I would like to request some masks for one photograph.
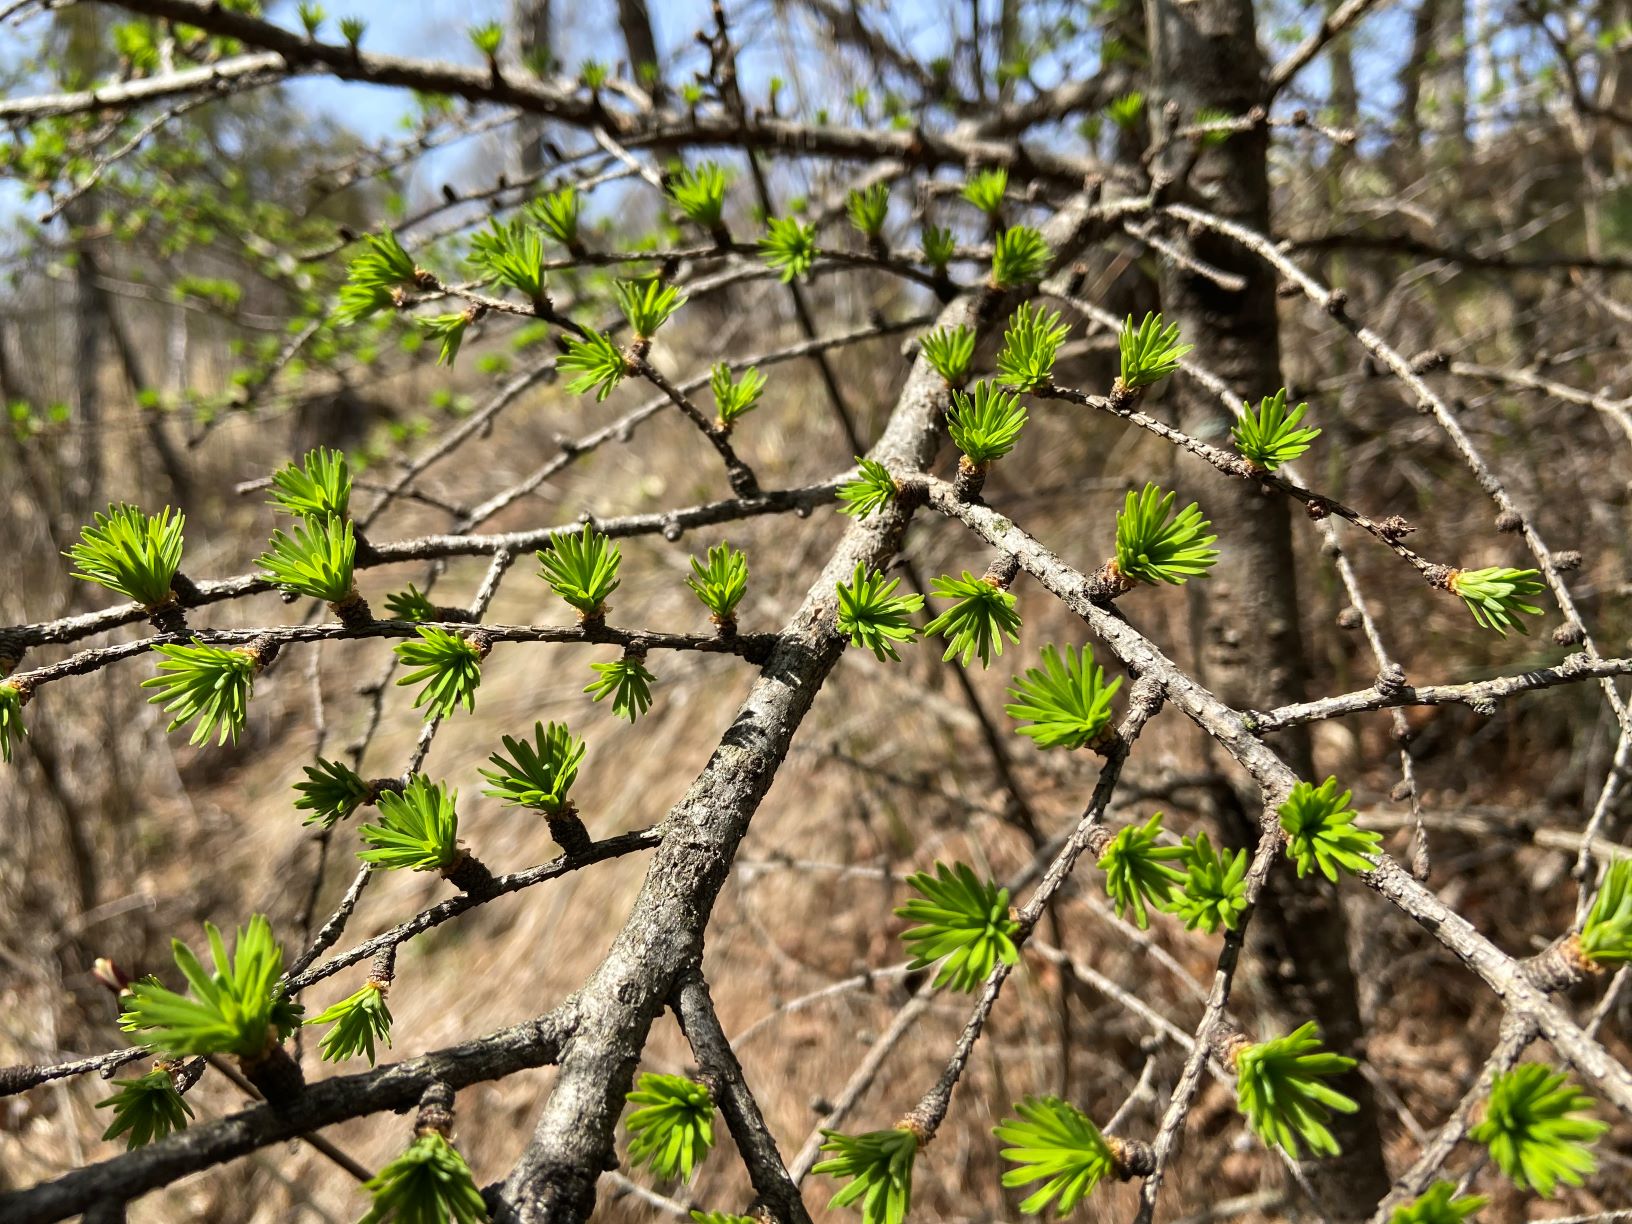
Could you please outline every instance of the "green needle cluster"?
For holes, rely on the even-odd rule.
[[[184,515],[167,507],[151,517],[132,504],[112,504],[106,513],[94,513],[92,525],[82,528],[81,539],[64,553],[76,568],[71,576],[103,586],[152,611],[173,599],[172,584],[180,564],[183,546]]]
[[[1346,790],[1339,794],[1336,777],[1328,777],[1318,788],[1301,780],[1293,788],[1288,798],[1278,809],[1281,826],[1286,835],[1288,853],[1296,865],[1300,879],[1316,868],[1330,881],[1336,882],[1340,871],[1364,872],[1376,866],[1375,856],[1380,850],[1381,834],[1360,828],[1353,823],[1357,814],[1348,807],[1352,792]]]
[[[863,519],[893,503],[899,492],[895,480],[882,463],[857,456],[856,461],[860,469],[859,476],[839,487],[837,495],[841,503],[840,513]]]
[[[1013,701],[1004,708],[1009,717],[1028,722],[1017,729],[1018,733],[1031,738],[1040,749],[1063,748],[1071,750],[1103,744],[1111,730],[1113,698],[1123,682],[1121,676],[1107,683],[1103,668],[1096,666],[1092,647],[1084,646],[1080,651],[1067,645],[1063,654],[1051,643],[1041,651],[1042,667],[1028,669],[1008,690]]]
[[[416,631],[419,637],[406,640],[393,647],[393,652],[402,664],[411,670],[397,680],[398,687],[424,683],[413,703],[413,708],[426,707],[425,719],[450,716],[462,707],[468,712],[474,712],[475,694],[481,679],[481,664],[486,652],[484,642],[455,634],[434,625],[419,625]]]
[[[863,1224],[902,1224],[910,1210],[913,1167],[918,1148],[917,1136],[909,1129],[899,1127],[852,1136],[823,1129],[821,1151],[833,1154],[812,1168],[812,1172],[850,1180],[830,1201],[830,1208],[846,1207],[859,1202]]]
[[[1128,825],[1118,831],[1099,858],[1097,865],[1105,874],[1105,887],[1118,919],[1131,913],[1136,927],[1147,929],[1149,909],[1165,909],[1170,903],[1175,886],[1183,881],[1184,873],[1166,864],[1186,857],[1183,847],[1161,845],[1163,814],[1157,811],[1144,825]]]
[[[391,1044],[392,1016],[387,1005],[385,984],[371,979],[361,989],[307,1020],[305,1024],[328,1024],[332,1026],[320,1042],[321,1060],[337,1062],[359,1056],[365,1056],[370,1066],[376,1063],[376,1042],[383,1042],[388,1048]]]
[[[362,1187],[372,1195],[372,1207],[357,1224],[484,1224],[488,1219],[486,1206],[468,1164],[443,1134],[433,1131],[419,1135],[404,1153],[387,1164]]]
[[[836,627],[839,633],[848,638],[851,644],[870,649],[880,661],[899,661],[896,643],[911,642],[917,632],[909,618],[923,607],[923,597],[916,594],[898,596],[893,594],[902,579],[886,580],[881,573],[868,571],[863,563],[858,562],[850,584],[837,583]]]
[[[713,1119],[714,1103],[706,1086],[681,1076],[643,1073],[627,1099],[630,1104],[640,1106],[626,1118],[631,1137],[629,1153],[632,1163],[648,1165],[659,1178],[689,1181],[714,1144]]]
[[[118,1091],[95,1105],[97,1109],[110,1108],[114,1110],[111,1123],[101,1136],[104,1141],[125,1137],[128,1150],[134,1150],[186,1127],[194,1112],[177,1090],[171,1073],[162,1067],[138,1078],[113,1080]]]
[[[1002,654],[1004,638],[1017,643],[1021,621],[1015,609],[1015,597],[994,582],[964,571],[959,579],[945,576],[932,579],[932,595],[954,602],[923,628],[924,636],[943,635],[949,642],[942,661],[957,657],[965,668],[977,655],[985,668],[993,656]]]
[[[649,709],[652,703],[651,686],[656,677],[644,666],[642,658],[628,653],[616,660],[603,663],[597,662],[590,665],[598,677],[584,689],[596,703],[611,696],[614,715],[632,723]]]
[[[907,883],[922,895],[894,911],[897,916],[920,925],[909,928],[901,936],[915,956],[908,969],[917,970],[942,961],[933,985],[968,993],[980,988],[998,962],[1011,965],[1019,962],[1015,941],[1020,925],[1009,916],[1009,892],[992,881],[981,881],[966,864],[957,863],[950,867],[937,861],[933,875],[921,872],[909,877]]]
[[[230,956],[220,932],[212,923],[204,924],[215,972],[211,973],[184,942],[172,940],[174,959],[192,991],[188,996],[169,990],[153,978],[133,981],[125,998],[119,1025],[172,1057],[229,1053],[247,1061],[260,1059],[269,1047],[289,1036],[298,1025],[301,1008],[279,993],[276,986],[283,973],[283,954],[264,915],[255,915],[236,932]]]
[[[1040,1181],[1044,1184],[1019,1204],[1021,1214],[1037,1215],[1051,1208],[1061,1217],[1069,1215],[1104,1179],[1117,1176],[1117,1162],[1109,1143],[1089,1117],[1067,1102],[1051,1097],[1028,1097],[1014,1106],[1015,1117],[1005,1118],[992,1132],[1006,1146],[999,1155],[1016,1166],[1003,1175],[1002,1184],[1007,1187],[1030,1185]]]
[[[1317,1156],[1337,1156],[1341,1150],[1327,1125],[1333,1112],[1354,1113],[1360,1107],[1350,1098],[1323,1082],[1354,1068],[1356,1060],[1322,1049],[1316,1025],[1310,1021],[1286,1036],[1244,1047],[1235,1056],[1238,1104],[1253,1130],[1268,1146],[1279,1147],[1295,1159],[1302,1157],[1302,1144]]]
[[[1526,1063],[1495,1077],[1481,1122],[1468,1131],[1471,1139],[1486,1146],[1496,1164],[1515,1185],[1550,1198],[1560,1184],[1580,1187],[1584,1177],[1594,1172],[1598,1164],[1590,1148],[1609,1126],[1584,1114],[1594,1106],[1591,1098],[1578,1090],[1565,1073],[1555,1073],[1542,1064]]]

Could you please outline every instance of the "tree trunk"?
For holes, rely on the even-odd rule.
[[[662,95],[662,85],[659,57],[647,0],[617,0],[618,17],[629,59],[630,76],[637,82],[652,92],[654,99]]]
[[[551,0],[512,0],[512,18],[513,40],[520,62],[541,72],[554,67]],[[544,118],[529,112],[516,123],[512,165],[519,181],[532,183],[542,174],[544,167]]]
[[[1305,697],[1305,673],[1288,500],[1266,496],[1246,481],[1211,481],[1201,501],[1221,540],[1221,559],[1204,580],[1191,584],[1204,683],[1237,709],[1269,708]],[[1314,1018],[1332,1049],[1357,1052],[1361,1027],[1344,914],[1335,889],[1296,877],[1283,865],[1272,874],[1252,926],[1251,965],[1275,1027],[1282,1033]],[[1199,260],[1242,277],[1247,287],[1234,293],[1167,260],[1160,275],[1163,312],[1196,347],[1193,359],[1216,372],[1243,396],[1266,396],[1282,386],[1274,277],[1262,262],[1230,241],[1199,233],[1188,241]],[[1151,120],[1165,124],[1164,106],[1176,103],[1180,125],[1207,106],[1242,115],[1261,100],[1262,70],[1251,0],[1146,0],[1152,55]],[[1388,1188],[1374,1101],[1366,1081],[1354,1071],[1339,1086],[1361,1105],[1358,1113],[1335,1118],[1333,1130],[1344,1152],[1338,1159],[1303,1162],[1303,1168],[1327,1212],[1335,1219],[1364,1218]],[[1205,149],[1178,194],[1219,215],[1268,233],[1267,131],[1261,127]],[[1216,443],[1226,436],[1231,416],[1213,394],[1181,377],[1178,388],[1183,429]],[[1223,797],[1221,814],[1231,841],[1251,846],[1257,839],[1259,800],[1255,789]],[[1299,734],[1281,745],[1290,764],[1305,778],[1313,774],[1307,737]],[[1183,140],[1170,146],[1158,168],[1179,175],[1194,151]]]
[[[1424,80],[1429,60],[1433,52],[1433,37],[1440,0],[1420,0],[1413,19],[1410,47],[1399,76],[1401,99],[1399,111],[1403,142],[1411,154],[1421,156],[1424,128],[1421,104]]]
[[[89,521],[90,513],[100,507],[102,492],[102,410],[99,377],[104,359],[103,340],[107,331],[106,298],[94,281],[99,271],[92,242],[75,237],[74,244],[74,309],[72,317],[74,362],[71,426],[64,451],[67,514],[76,522]],[[89,223],[84,197],[68,210],[69,224],[76,230]]]

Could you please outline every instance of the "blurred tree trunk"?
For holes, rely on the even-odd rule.
[[[71,321],[74,364],[70,425],[64,452],[65,513],[75,522],[84,522],[102,497],[102,404],[98,382],[103,359],[103,339],[107,328],[106,299],[96,284],[98,269],[94,242],[83,236],[96,217],[96,201],[88,193],[70,204],[64,215],[71,234],[74,296]],[[62,72],[70,85],[95,79],[102,51],[102,18],[97,12],[78,8],[57,15],[57,31],[63,42]]]
[[[554,67],[556,59],[552,40],[551,0],[512,0],[512,42],[522,63],[541,73]],[[518,178],[527,182],[535,181],[544,170],[544,118],[530,113],[522,116],[516,126],[512,164]]]
[[[1346,33],[1333,40],[1326,53],[1330,72],[1329,100],[1334,122],[1338,127],[1353,128],[1358,121],[1358,94],[1354,68],[1352,36]],[[1331,149],[1329,163],[1334,184],[1341,171],[1354,157],[1354,147],[1334,144]],[[1340,7],[1342,0],[1326,0],[1326,10],[1328,14]]]
[[[1002,69],[1015,65],[1020,57],[1021,25],[1020,0],[1003,0],[1000,12],[999,29],[999,101],[1006,103],[1011,101],[1015,90],[1016,80]]]
[[[655,99],[662,95],[662,82],[659,57],[647,0],[617,0],[618,17],[629,60],[631,77],[651,91]]]
[[[1266,496],[1245,481],[1208,482],[1202,504],[1221,539],[1222,555],[1205,580],[1191,585],[1200,642],[1200,678],[1224,700],[1240,709],[1269,708],[1305,697],[1305,669],[1287,499]],[[1273,873],[1262,897],[1247,959],[1276,1028],[1283,1032],[1314,1018],[1333,1049],[1355,1052],[1362,1034],[1344,913],[1335,890],[1318,881],[1299,881],[1284,863]],[[1282,385],[1274,275],[1261,261],[1231,241],[1198,233],[1188,242],[1198,259],[1244,278],[1245,290],[1232,293],[1170,261],[1162,262],[1161,293],[1163,312],[1196,347],[1194,357],[1246,396],[1269,395]],[[1176,103],[1180,125],[1208,106],[1243,115],[1260,100],[1263,74],[1251,0],[1147,0],[1152,72],[1151,121],[1167,124],[1164,107]],[[1302,1165],[1325,1210],[1335,1219],[1363,1218],[1388,1188],[1373,1097],[1364,1078],[1352,1071],[1339,1086],[1360,1104],[1359,1112],[1333,1119],[1343,1156]],[[1180,193],[1217,215],[1269,232],[1268,132],[1260,127],[1202,151]],[[1182,377],[1178,381],[1182,428],[1216,444],[1226,436],[1232,416],[1210,392]],[[1260,810],[1255,787],[1220,796],[1220,819],[1235,844],[1255,844]],[[1301,733],[1278,744],[1302,777],[1313,776],[1309,741]],[[1195,152],[1187,141],[1174,141],[1158,167],[1177,177]]]
[[[1427,85],[1428,127],[1440,141],[1446,143],[1448,152],[1466,144],[1468,125],[1468,94],[1466,80],[1467,61],[1465,0],[1437,0]]]
[[[1425,76],[1433,50],[1433,37],[1439,0],[1420,0],[1414,15],[1409,52],[1399,71],[1399,86],[1401,97],[1399,120],[1402,138],[1408,152],[1414,156],[1420,156],[1423,144],[1422,95]]]

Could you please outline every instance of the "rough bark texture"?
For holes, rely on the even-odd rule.
[[[0,1195],[0,1219],[9,1224],[46,1224],[89,1209],[103,1200],[127,1201],[215,1164],[363,1113],[413,1108],[429,1085],[441,1081],[455,1089],[554,1062],[573,1019],[570,1005],[545,1017],[430,1055],[359,1074],[333,1077],[311,1085],[283,1110],[260,1104],[218,1121],[200,1122],[154,1145],[78,1168],[50,1183]]]
[[[1220,561],[1193,597],[1200,644],[1200,679],[1225,702],[1238,709],[1269,708],[1304,698],[1305,677],[1288,503],[1242,481],[1210,484],[1203,507],[1224,544]],[[1343,910],[1335,889],[1280,872],[1270,878],[1253,931],[1250,957],[1277,1028],[1284,1032],[1313,1017],[1334,1049],[1357,1053],[1362,1032]],[[1160,279],[1163,312],[1196,347],[1194,358],[1248,398],[1271,394],[1282,385],[1274,277],[1263,264],[1238,247],[1209,234],[1191,234],[1187,244],[1199,261],[1243,278],[1245,288],[1237,293],[1167,260]],[[1262,66],[1250,0],[1149,0],[1155,107],[1176,102],[1181,124],[1206,107],[1244,115],[1262,96]],[[1335,1219],[1363,1217],[1387,1188],[1374,1101],[1367,1081],[1353,1071],[1340,1086],[1362,1106],[1333,1126],[1344,1156],[1304,1164],[1315,1191]],[[1260,127],[1205,150],[1179,191],[1210,210],[1266,232],[1269,227],[1267,132]],[[1232,419],[1216,397],[1198,384],[1180,380],[1181,426],[1187,433],[1215,443],[1224,442]],[[1257,840],[1257,795],[1224,796],[1221,814],[1233,843],[1248,846]],[[1301,733],[1280,744],[1284,757],[1302,777],[1313,776],[1308,741]],[[1195,151],[1183,140],[1168,147],[1162,168],[1178,177]]]

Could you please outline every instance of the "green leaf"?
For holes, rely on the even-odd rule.
[[[789,283],[809,273],[817,253],[815,226],[790,218],[767,218],[767,232],[758,243],[761,257],[768,266],[779,272],[782,283]]]
[[[478,771],[493,785],[484,789],[483,794],[499,798],[511,806],[522,806],[554,815],[570,810],[569,794],[586,751],[586,741],[574,738],[565,724],[535,722],[533,742],[504,735],[502,742],[508,757],[495,752],[489,759],[495,769]]]
[[[596,703],[611,695],[614,714],[632,723],[649,709],[652,703],[651,685],[656,678],[638,657],[627,654],[611,662],[590,664],[599,677],[584,689]]]
[[[1098,743],[1109,730],[1112,718],[1111,701],[1123,682],[1121,676],[1107,684],[1103,669],[1095,666],[1092,648],[1085,645],[1079,653],[1074,647],[1066,647],[1063,657],[1052,643],[1041,650],[1043,667],[1027,669],[1008,691],[1014,702],[1005,706],[1005,713],[1018,720],[1029,720],[1030,725],[1019,726],[1018,733],[1031,738],[1042,749],[1062,747],[1071,750]]]
[[[191,645],[154,645],[153,651],[162,657],[157,665],[158,675],[142,682],[141,687],[159,690],[148,699],[150,704],[163,704],[165,714],[173,715],[166,731],[172,731],[189,722],[196,722],[189,742],[195,747],[207,743],[213,733],[219,746],[236,740],[245,723],[254,680],[261,665],[260,657],[252,651],[209,646],[195,638]]]
[[[1118,127],[1129,130],[1138,123],[1145,109],[1145,99],[1143,93],[1136,91],[1131,91],[1114,99],[1106,107],[1107,114]]]
[[[413,703],[413,708],[427,705],[426,718],[450,716],[462,705],[467,712],[473,712],[476,688],[480,685],[483,651],[476,643],[435,626],[422,625],[416,630],[420,638],[402,641],[392,651],[405,666],[415,669],[397,680],[399,686],[426,682]]]
[[[1235,930],[1246,907],[1246,888],[1245,877],[1250,857],[1245,849],[1220,854],[1213,849],[1205,831],[1181,841],[1187,869],[1178,892],[1166,908],[1183,922],[1188,930],[1200,929],[1212,935],[1221,927]]]
[[[1375,831],[1358,828],[1353,823],[1357,814],[1348,807],[1352,792],[1346,790],[1339,795],[1336,777],[1328,777],[1318,788],[1300,780],[1278,810],[1281,826],[1286,834],[1288,853],[1296,864],[1298,877],[1302,878],[1317,867],[1328,880],[1336,882],[1340,871],[1362,872],[1375,868],[1382,837]]]
[[[693,167],[683,168],[669,183],[669,195],[686,218],[702,228],[712,231],[718,228],[722,222],[725,195],[729,180],[726,172],[717,162],[705,161]]]
[[[113,1108],[113,1121],[101,1137],[106,1141],[126,1136],[128,1150],[134,1150],[186,1127],[194,1112],[177,1090],[169,1070],[159,1068],[143,1076],[132,1079],[116,1079],[112,1082],[119,1091],[97,1103],[96,1108]]]
[[[1179,343],[1179,328],[1177,324],[1165,325],[1159,313],[1148,313],[1136,328],[1130,314],[1119,335],[1120,365],[1119,378],[1122,385],[1130,390],[1138,390],[1158,382],[1178,369],[1180,360],[1195,347]]]
[[[604,615],[606,600],[620,584],[618,574],[622,552],[612,540],[589,523],[585,523],[580,533],[553,537],[547,549],[539,550],[536,554],[541,564],[540,575],[554,592],[586,618]]]
[[[356,546],[353,526],[349,520],[329,518],[298,523],[289,534],[280,529],[274,532],[267,552],[257,558],[256,564],[262,567],[268,580],[285,592],[321,600],[332,605],[346,604],[355,594],[354,571]]]
[[[918,1143],[912,1131],[901,1127],[851,1136],[823,1128],[821,1150],[834,1155],[812,1167],[812,1172],[851,1180],[830,1201],[830,1208],[846,1207],[860,1200],[863,1224],[902,1224],[911,1206],[912,1174]]]
[[[582,201],[577,189],[571,186],[566,186],[529,202],[527,206],[527,215],[554,241],[570,249],[578,245]]]
[[[763,1224],[760,1220],[754,1217],[723,1212],[694,1209],[690,1213],[690,1217],[694,1224]]]
[[[1478,624],[1504,636],[1510,628],[1527,635],[1528,629],[1519,614],[1538,615],[1543,609],[1524,601],[1541,594],[1545,589],[1538,570],[1503,567],[1488,567],[1483,569],[1453,571],[1448,580],[1449,589],[1463,599]]]
[[[980,467],[1012,452],[1027,418],[1027,412],[1016,395],[1001,391],[994,383],[982,380],[975,383],[972,396],[959,391],[952,392],[952,405],[947,414],[947,425],[952,441],[971,464]]]
[[[1116,1176],[1117,1163],[1109,1145],[1095,1124],[1078,1109],[1056,1097],[1028,1097],[1013,1107],[1017,1117],[1007,1118],[992,1130],[995,1136],[1009,1146],[999,1151],[1002,1158],[1018,1166],[1004,1173],[1002,1183],[1006,1188],[1045,1182],[1018,1206],[1021,1214],[1038,1215],[1051,1207],[1061,1217],[1068,1215],[1105,1179]]]
[[[686,300],[675,287],[654,276],[637,280],[619,280],[614,286],[619,307],[627,320],[637,341],[650,339]]]
[[[872,240],[881,236],[887,217],[889,205],[889,186],[887,182],[878,182],[863,190],[850,190],[846,198],[846,209],[851,225],[864,236]]]
[[[1450,1181],[1440,1180],[1431,1185],[1428,1190],[1410,1203],[1397,1208],[1390,1215],[1388,1224],[1462,1224],[1487,1204],[1488,1199],[1482,1196],[1457,1196],[1456,1184]]]
[[[1287,389],[1281,387],[1273,396],[1262,398],[1256,410],[1249,404],[1243,403],[1243,412],[1232,430],[1232,439],[1239,453],[1256,468],[1271,471],[1303,455],[1322,430],[1299,428],[1307,407],[1307,403],[1300,403],[1288,413],[1286,406]]]
[[[380,823],[360,825],[359,834],[369,848],[358,853],[359,860],[390,870],[446,871],[456,864],[461,853],[457,843],[458,820],[455,808],[458,792],[449,791],[421,775],[415,775],[401,792],[383,791],[376,800]]]
[[[899,578],[887,581],[881,573],[868,571],[863,563],[858,561],[850,584],[838,583],[836,589],[838,602],[836,625],[838,632],[849,639],[851,645],[869,648],[880,661],[900,661],[894,644],[912,641],[917,631],[908,618],[923,607],[923,597],[916,594],[901,596],[892,595],[901,582]]]
[[[417,287],[421,274],[414,261],[390,230],[375,235],[365,235],[363,250],[349,262],[346,283],[340,291],[340,304],[334,319],[341,324],[354,324],[382,310],[391,310],[403,304],[403,291]]]
[[[1016,310],[1004,335],[1004,345],[997,358],[997,368],[1004,381],[1026,391],[1039,389],[1050,385],[1059,346],[1069,332],[1069,326],[1062,323],[1060,313],[1023,302]]]
[[[860,469],[860,476],[838,488],[838,498],[843,504],[839,512],[853,517],[864,518],[892,503],[898,494],[898,489],[892,476],[881,463],[857,456],[856,461]]]
[[[1486,1146],[1496,1164],[1517,1187],[1551,1198],[1560,1183],[1577,1187],[1598,1165],[1589,1147],[1609,1128],[1605,1123],[1580,1115],[1594,1106],[1591,1097],[1578,1090],[1565,1073],[1553,1073],[1543,1064],[1527,1063],[1495,1077],[1482,1121],[1468,1132],[1471,1139]]]
[[[341,452],[321,447],[308,452],[298,466],[292,461],[274,473],[271,479],[271,505],[287,513],[306,519],[347,518],[352,480],[345,456]]]
[[[412,582],[405,591],[388,594],[385,601],[385,607],[395,620],[409,622],[434,621],[440,619],[440,611]]]
[[[945,986],[964,993],[979,989],[999,961],[1011,965],[1018,963],[1018,953],[1014,940],[1020,925],[1009,916],[1009,892],[992,881],[981,881],[966,864],[956,863],[950,868],[937,861],[934,876],[921,872],[908,877],[907,883],[923,896],[895,910],[897,916],[918,924],[901,935],[914,957],[908,969],[915,970],[943,961],[934,983],[937,988]]]
[[[1295,1159],[1301,1158],[1300,1140],[1317,1156],[1337,1156],[1341,1150],[1326,1125],[1333,1112],[1356,1113],[1358,1104],[1323,1081],[1355,1067],[1355,1059],[1322,1050],[1316,1025],[1310,1021],[1287,1036],[1244,1047],[1236,1057],[1238,1106],[1265,1145],[1279,1147]]]
[[[1184,584],[1189,578],[1202,574],[1216,562],[1218,551],[1209,547],[1218,537],[1204,534],[1211,523],[1203,518],[1196,502],[1173,514],[1176,492],[1163,493],[1154,483],[1147,483],[1140,492],[1129,491],[1116,521],[1116,568],[1128,579],[1150,583]]]
[[[1162,813],[1157,812],[1143,825],[1130,825],[1120,829],[1096,863],[1105,874],[1105,887],[1118,919],[1132,913],[1135,925],[1142,929],[1148,928],[1148,908],[1163,909],[1170,902],[1175,884],[1183,880],[1183,873],[1165,864],[1169,861],[1183,859],[1186,852],[1181,846],[1161,846]]]
[[[471,235],[471,251],[466,260],[488,280],[521,293],[534,303],[542,302],[545,296],[545,276],[543,271],[544,247],[540,230],[517,219],[506,224],[495,218],[488,229]]]
[[[942,327],[925,334],[920,341],[920,351],[926,361],[952,387],[961,387],[968,376],[975,349],[976,337],[972,329],[960,324],[954,327]]]
[[[1586,918],[1580,936],[1581,952],[1589,961],[1603,965],[1632,963],[1632,857],[1621,857],[1609,866]]]
[[[310,812],[303,822],[307,826],[318,824],[328,828],[349,817],[361,805],[372,800],[372,788],[358,773],[342,762],[319,758],[314,765],[303,766],[305,781],[295,783],[295,809]]]
[[[488,1218],[486,1207],[466,1161],[442,1134],[433,1131],[418,1136],[403,1154],[387,1164],[362,1187],[372,1194],[372,1207],[358,1224],[483,1224]]]
[[[429,338],[439,342],[437,366],[453,366],[462,345],[466,330],[479,317],[480,309],[474,305],[461,311],[415,318],[413,323]]]
[[[994,244],[991,279],[992,286],[999,289],[1012,289],[1034,284],[1046,273],[1052,253],[1041,233],[1030,226],[1013,226],[998,235]]]
[[[1008,185],[1008,173],[1005,167],[996,167],[979,171],[967,180],[960,193],[961,197],[979,211],[989,217],[997,217],[1002,209]]]
[[[693,557],[689,560],[694,575],[687,579],[687,584],[707,609],[716,623],[723,624],[734,621],[736,610],[745,594],[748,576],[746,554],[732,548],[727,542],[708,548],[705,562]]]
[[[629,1114],[626,1123],[631,1134],[629,1157],[632,1163],[648,1165],[659,1178],[679,1178],[688,1183],[714,1144],[713,1121],[714,1104],[706,1086],[681,1076],[643,1073],[627,1099],[632,1104],[642,1107]]]
[[[628,374],[628,367],[621,348],[607,335],[590,328],[583,338],[565,337],[566,352],[557,359],[557,369],[568,372],[579,371],[579,375],[567,384],[567,391],[578,395],[595,389],[597,402],[603,402]]]
[[[738,380],[733,381],[728,367],[723,363],[718,363],[711,368],[710,388],[716,402],[719,426],[729,431],[744,415],[756,408],[769,379],[756,368],[750,367],[744,370]]]
[[[956,243],[952,230],[925,223],[921,235],[921,249],[925,260],[937,274],[944,275],[949,264],[956,254]]]
[[[965,668],[977,654],[985,668],[993,656],[1002,654],[1004,637],[1017,643],[1021,620],[1015,609],[1015,597],[993,583],[963,571],[961,578],[939,577],[932,580],[932,594],[936,597],[955,601],[923,629],[924,636],[943,635],[949,640],[942,661],[957,657]]]
[[[22,690],[15,684],[0,682],[0,761],[10,764],[15,748],[20,745],[27,732],[22,721],[22,709],[24,702]]]
[[[333,1026],[320,1042],[321,1060],[337,1062],[360,1055],[365,1056],[372,1067],[376,1061],[376,1041],[391,1046],[392,1017],[386,1002],[384,986],[371,979],[358,991],[307,1020],[306,1024],[329,1024]]]
[[[172,585],[182,555],[184,516],[168,507],[151,517],[132,504],[110,504],[107,514],[94,513],[93,524],[81,529],[81,540],[64,553],[76,568],[73,577],[103,586],[151,610],[172,599]]]
[[[490,59],[496,58],[502,45],[504,33],[503,27],[497,22],[489,22],[478,26],[470,27],[467,32],[474,47],[482,54]]]
[[[154,977],[133,982],[124,998],[121,1029],[142,1034],[142,1039],[173,1057],[227,1053],[252,1060],[263,1055],[269,1044],[287,1037],[298,1025],[301,1008],[275,991],[283,970],[283,954],[264,915],[255,915],[235,933],[233,954],[229,956],[217,927],[205,924],[216,972],[210,975],[188,946],[177,939],[172,941],[175,960],[192,989],[192,996],[181,995],[160,985]]]

